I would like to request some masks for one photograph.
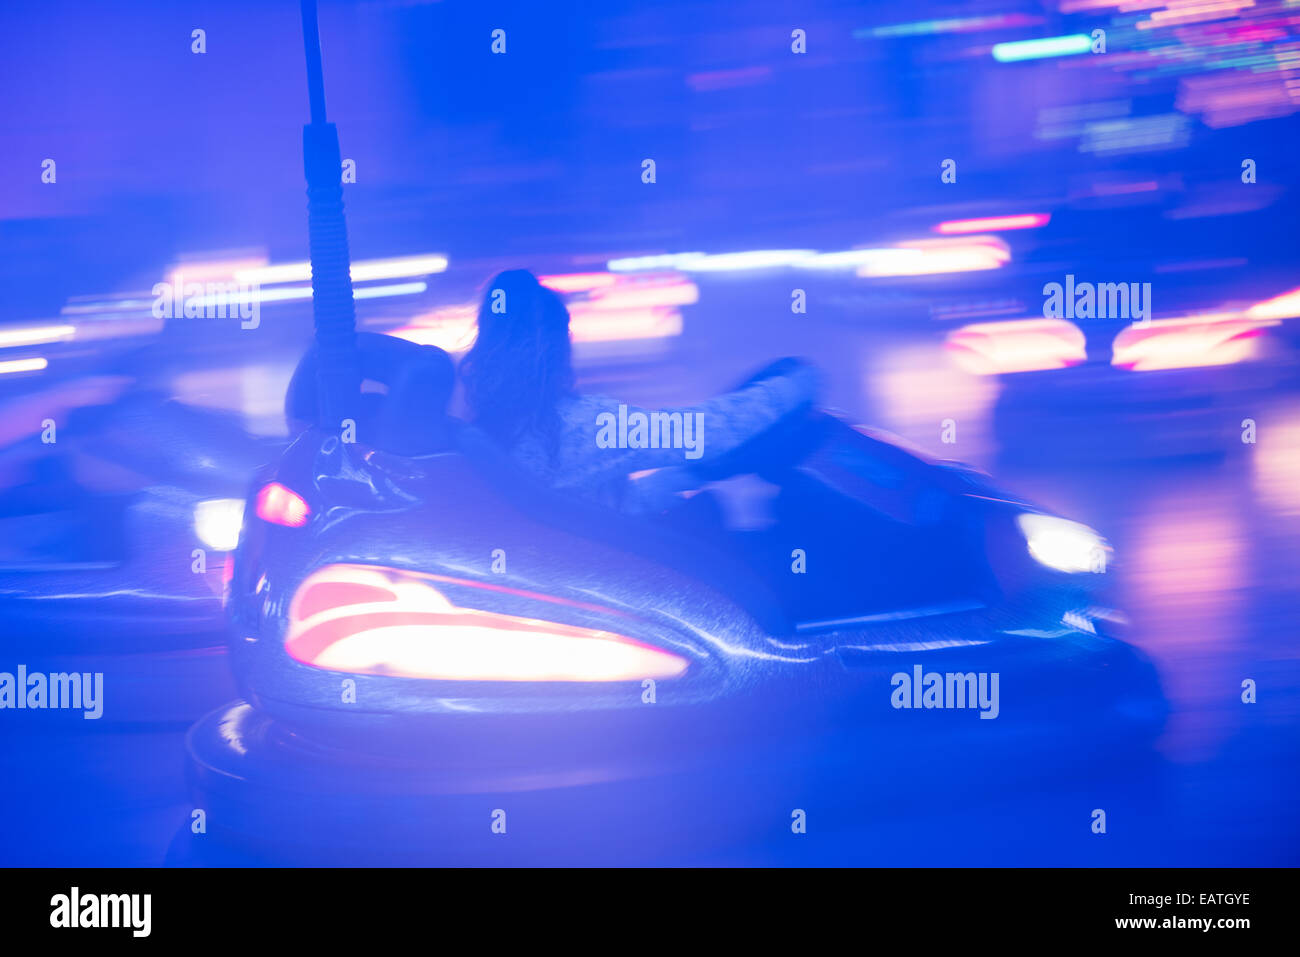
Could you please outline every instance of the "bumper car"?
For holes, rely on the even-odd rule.
[[[444,351],[355,330],[336,132],[326,118],[314,3],[302,5],[312,120],[304,129],[316,341],[290,385],[285,412],[304,427],[277,462],[258,473],[250,490],[229,586],[230,661],[242,697],[202,718],[187,734],[188,778],[205,827],[186,826],[172,846],[171,863],[257,862],[349,865],[648,860],[752,835],[788,835],[801,813],[914,800],[919,793],[944,804],[962,787],[992,778],[1013,788],[1142,759],[1166,712],[1151,663],[1122,639],[1101,591],[1110,546],[1092,529],[1037,509],[962,466],[930,462],[887,440],[805,407],[698,472],[701,491],[665,514],[642,519],[564,496],[526,476],[477,431],[446,414],[455,374]],[[775,490],[762,522],[729,526],[715,488],[730,476],[761,474]]]
[[[228,696],[233,688],[225,661],[225,618],[222,606],[223,579],[242,519],[244,489],[251,473],[283,450],[283,443],[264,442],[249,435],[233,417],[183,404],[149,388],[129,387],[109,401],[76,409],[58,425],[57,441],[43,446],[31,435],[0,452],[0,467],[8,480],[0,506],[0,618],[5,624],[7,657],[34,670],[104,672],[109,720],[191,720]]]
[[[778,487],[763,528],[729,529],[708,489],[660,517],[635,518],[540,487],[473,429],[444,414],[453,379],[451,361],[436,348],[361,333],[364,377],[382,387],[352,442],[310,427],[253,484],[229,586],[230,659],[243,698],[201,719],[188,736],[190,778],[214,835],[272,858],[324,862],[374,853],[383,861],[494,860],[490,814],[518,810],[514,850],[534,840],[609,851],[636,832],[653,845],[722,828],[702,810],[685,826],[668,794],[693,793],[692,805],[731,820],[744,808],[771,822],[812,793],[881,801],[899,768],[1042,782],[1063,766],[1075,773],[1143,753],[1164,721],[1164,703],[1150,663],[1122,639],[1101,587],[1111,549],[1093,530],[1036,508],[959,464],[929,462],[881,436],[850,428],[823,413],[804,409],[709,467],[701,482],[762,470]],[[310,354],[290,388],[288,416],[310,422],[315,358]],[[793,434],[815,438],[780,470],[769,467],[798,420]],[[976,683],[998,680],[976,708]],[[932,674],[946,686],[927,700]]]

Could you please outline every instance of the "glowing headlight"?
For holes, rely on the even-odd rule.
[[[197,536],[207,547],[220,551],[231,551],[237,546],[241,529],[245,502],[240,499],[214,499],[200,502],[196,505],[194,513],[194,525]]]
[[[1103,573],[1113,550],[1107,541],[1094,530],[1085,525],[1054,516],[1032,513],[1023,513],[1017,516],[1017,523],[1026,540],[1029,552],[1041,564],[1063,572],[1076,573],[1086,572]]]

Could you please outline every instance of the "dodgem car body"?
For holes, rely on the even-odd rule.
[[[4,621],[6,656],[29,667],[103,672],[110,702],[106,715],[115,720],[190,720],[231,693],[224,651],[223,575],[242,520],[242,497],[249,475],[281,450],[283,445],[255,439],[231,416],[177,402],[159,391],[127,384],[107,400],[81,407],[48,426],[50,442],[28,434],[0,451],[6,486],[0,498],[0,621]]]
[[[310,427],[255,481],[229,587],[231,659],[244,700],[210,714],[189,733],[190,773],[212,825],[238,840],[303,850],[355,839],[361,847],[448,848],[486,812],[486,794],[536,799],[561,817],[590,802],[558,796],[623,785],[642,797],[611,802],[646,825],[645,784],[683,773],[721,782],[731,768],[759,769],[766,782],[738,785],[731,809],[839,766],[838,794],[879,789],[878,769],[907,760],[959,764],[1000,752],[1003,768],[1039,775],[1053,754],[1075,761],[1143,750],[1163,722],[1163,702],[1149,663],[1116,635],[1119,619],[1100,594],[1111,549],[1097,533],[1002,492],[967,467],[929,462],[880,437],[849,429],[817,412],[828,438],[783,476],[764,528],[729,529],[705,492],[657,519],[632,518],[539,486],[474,430],[445,416],[452,365],[438,349],[362,334],[363,376],[381,386],[352,443]],[[299,373],[289,396],[289,418],[310,422],[312,375]],[[751,469],[762,448],[739,448],[703,479]],[[428,809],[436,798],[460,807],[429,833]]]
[[[231,662],[244,699],[212,713],[190,728],[188,769],[206,830],[188,829],[173,855],[230,843],[275,862],[490,861],[505,848],[579,846],[618,856],[630,840],[654,852],[685,838],[694,846],[752,821],[766,831],[804,812],[798,802],[872,797],[904,767],[929,766],[934,794],[978,775],[1041,778],[1052,756],[1083,765],[1094,755],[1144,749],[1163,721],[1164,705],[1149,663],[1110,632],[1115,616],[1095,594],[1110,548],[1096,532],[1001,493],[969,470],[935,464],[804,408],[699,471],[701,484],[753,472],[779,487],[764,526],[732,529],[707,491],[659,518],[639,519],[562,495],[524,474],[476,430],[446,415],[455,372],[441,349],[356,332],[336,130],[327,119],[315,4],[302,5],[311,119],[304,130],[315,344],[289,387],[287,417],[308,426],[250,490],[229,588]]]

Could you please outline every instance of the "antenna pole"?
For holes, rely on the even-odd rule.
[[[311,120],[303,129],[304,170],[307,182],[309,241],[312,280],[314,329],[318,355],[319,425],[327,431],[338,432],[345,418],[353,418],[360,391],[360,364],[356,346],[355,311],[350,272],[350,254],[343,206],[340,150],[336,126],[327,120],[316,0],[301,0],[301,7]]]

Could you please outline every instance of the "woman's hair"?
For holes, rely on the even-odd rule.
[[[572,368],[568,310],[558,295],[540,284],[530,271],[511,270],[500,273],[490,282],[479,310],[476,340],[459,365],[466,398],[474,423],[505,448],[527,433],[536,433],[552,456],[558,447],[560,420],[557,405],[561,398],[572,393],[574,377]]]

